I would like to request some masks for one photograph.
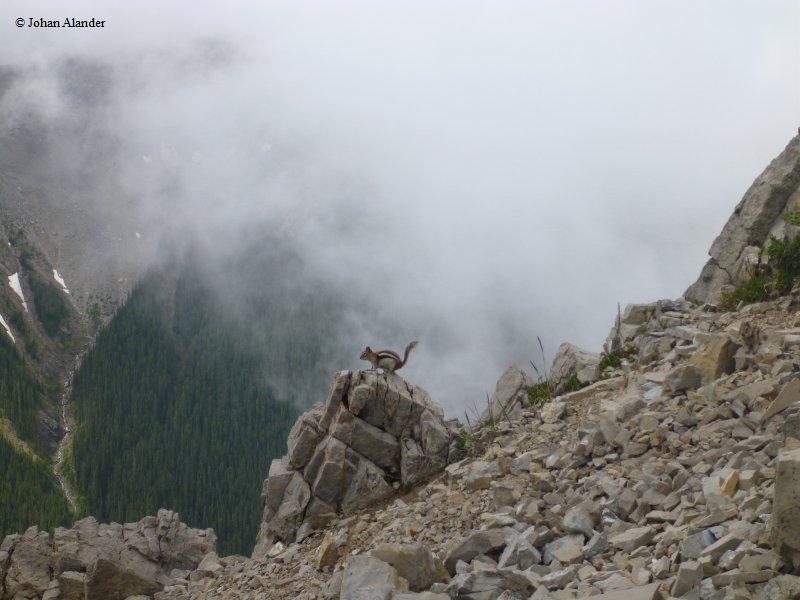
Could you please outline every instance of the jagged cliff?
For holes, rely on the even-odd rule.
[[[172,570],[157,582],[164,590],[141,592],[158,600],[178,598],[250,598],[424,600],[538,600],[574,598],[645,600],[667,597],[776,600],[800,597],[800,525],[796,510],[800,484],[800,292],[722,312],[715,304],[726,287],[745,280],[746,264],[772,236],[793,235],[780,216],[799,205],[800,139],[796,137],[752,186],[711,248],[712,259],[683,298],[628,306],[613,322],[604,354],[591,354],[565,344],[551,369],[559,381],[536,382],[516,367],[504,373],[481,423],[455,431],[423,391],[398,377],[362,372],[336,374],[325,402],[299,418],[291,433],[288,456],[274,462],[264,486],[264,520],[254,556],[219,558],[210,547],[196,570]],[[0,552],[1,598],[13,598],[7,567],[22,558],[7,537]],[[84,564],[83,591],[68,592],[60,576],[48,579],[47,598],[85,598],[91,568]],[[39,569],[53,569],[52,559],[44,549]],[[560,395],[540,396],[542,385]]]
[[[766,245],[770,235],[783,236],[787,225],[778,217],[789,209],[800,207],[800,134],[791,140],[785,149],[752,184],[734,210],[720,234],[714,241],[709,252],[710,256],[697,281],[688,288],[683,296],[696,303],[718,302],[726,287],[743,283],[752,273],[753,269]]]

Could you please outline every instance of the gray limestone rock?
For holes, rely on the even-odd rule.
[[[269,513],[268,523],[271,531],[284,539],[294,539],[297,530],[301,525],[306,507],[311,497],[311,491],[309,485],[298,472],[294,472],[281,498],[277,511]]]
[[[377,466],[391,473],[396,473],[399,465],[400,445],[396,437],[354,416],[348,410],[341,410],[337,416],[335,427],[331,430],[331,435],[363,456],[367,458]]]
[[[134,525],[126,526],[129,534],[125,535],[125,540],[129,547],[141,552],[133,543],[138,537],[135,532],[140,531],[142,537],[147,540],[148,553],[143,555],[156,558],[173,568],[190,570],[195,568],[209,552],[214,552],[216,548],[217,537],[212,529],[201,530],[191,528],[179,520],[179,513],[161,508],[155,517],[146,517]]]
[[[509,541],[517,537],[517,532],[509,528],[502,528],[483,531],[474,531],[461,541],[446,557],[444,563],[447,570],[451,575],[455,574],[456,562],[461,561],[468,562],[479,555],[497,552],[504,548]]]
[[[590,513],[582,504],[567,511],[563,519],[563,524],[564,530],[568,533],[582,533],[588,539],[593,536],[594,528],[594,522]]]
[[[590,596],[592,600],[656,600],[658,596],[659,583],[654,583],[647,585],[621,590],[610,591],[599,595]],[[581,600],[589,597],[580,596]]]
[[[543,404],[540,410],[540,416],[544,423],[548,423],[550,424],[557,423],[564,416],[566,409],[566,402],[560,401],[553,401],[551,402],[547,402]]]
[[[716,542],[714,535],[708,530],[704,530],[688,536],[684,540],[680,542],[680,555],[683,560],[690,559],[697,559],[705,548]]]
[[[167,580],[160,580],[157,565],[143,560],[131,560],[124,563],[107,558],[101,557],[91,565],[86,574],[85,585],[86,600],[125,600],[128,596],[141,595],[151,595],[162,589]]]
[[[702,550],[699,557],[701,561],[707,558],[713,563],[717,562],[724,552],[737,549],[743,540],[742,536],[735,533],[729,533]]]
[[[427,547],[420,543],[411,544],[381,544],[371,551],[371,555],[387,563],[396,569],[399,576],[407,580],[411,591],[420,591],[428,589],[434,582],[448,579],[442,563],[432,553]]]
[[[448,588],[451,598],[457,598],[461,600],[495,600],[508,591],[505,598],[513,598],[528,599],[536,590],[536,586],[530,578],[520,571],[512,569],[495,569],[489,568],[473,572],[460,574],[453,578]]]
[[[599,370],[600,354],[589,352],[569,343],[564,343],[558,348],[549,372],[551,380],[556,383],[556,390],[559,390],[573,374],[581,384],[587,384],[595,382],[599,377]]]
[[[575,580],[579,566],[577,565],[570,565],[565,568],[553,570],[542,576],[539,582],[543,587],[552,590],[563,588]]]
[[[315,407],[298,419],[290,431],[287,442],[288,450],[287,454],[288,464],[297,469],[304,467],[310,459],[318,442],[323,437],[319,427],[319,422],[322,416],[322,412],[321,407]]]
[[[80,520],[70,529],[56,528],[51,545],[48,535],[32,527],[22,536],[8,536],[3,543],[7,557],[4,598],[43,597],[66,600],[99,599],[121,600],[138,595],[151,596],[172,582],[170,572],[194,570],[205,557],[215,555],[216,537],[212,530],[191,529],[179,520],[177,513],[162,508],[156,516],[145,517],[135,524],[100,524],[91,517]]]
[[[707,302],[716,303],[720,299],[724,286],[743,282],[749,274],[746,248],[754,246],[764,247],[770,232],[778,221],[787,204],[788,199],[795,193],[800,185],[800,135],[791,140],[786,148],[751,185],[718,236],[713,243],[709,252],[711,257],[703,269],[698,280],[687,289],[684,295],[686,299],[699,304]]]
[[[689,390],[697,389],[701,384],[702,380],[700,371],[696,366],[685,364],[677,366],[667,373],[664,383],[667,389],[674,393]]]
[[[797,600],[800,596],[800,577],[792,575],[781,575],[774,578],[768,582],[762,591],[762,595],[758,596],[758,600]]]
[[[395,591],[408,591],[408,582],[397,574],[397,570],[385,562],[376,558],[365,556],[348,556],[345,561],[341,583],[340,600],[390,600]]]
[[[690,358],[690,364],[696,367],[699,371],[703,380],[707,382],[712,382],[724,374],[732,373],[735,367],[734,355],[741,346],[730,335],[720,334],[711,341],[699,347]]]
[[[682,596],[699,585],[703,578],[703,571],[701,565],[696,561],[686,561],[680,564],[677,575],[671,589],[671,595],[677,597]]]
[[[414,484],[443,470],[447,465],[454,434],[443,419],[443,411],[424,390],[409,384],[395,374],[372,371],[341,371],[334,375],[325,403],[314,407],[298,419],[289,435],[289,452],[286,457],[273,461],[264,489],[264,511],[253,557],[263,557],[275,540],[294,541],[299,531],[305,535],[328,522],[338,513],[350,514],[394,494],[396,489]]]
[[[797,569],[800,569],[800,512],[798,508],[800,504],[800,448],[782,453],[778,456],[773,504],[772,525],[770,537],[773,549]]]
[[[346,489],[340,503],[341,511],[345,514],[351,514],[363,508],[393,495],[394,491],[390,484],[386,481],[386,473],[373,463],[366,459],[358,457],[355,471],[346,480]],[[317,483],[317,490],[322,483],[319,479]]]
[[[270,466],[268,479],[264,483],[264,506],[268,509],[274,512],[278,510],[286,488],[293,477],[295,471],[289,465],[288,458],[284,457],[279,459],[273,459]]]
[[[443,470],[446,465],[447,459],[447,454],[446,449],[441,449],[438,454],[429,454],[424,451],[422,445],[412,438],[407,438],[402,441],[401,446],[400,469],[401,480],[409,485],[415,484],[420,481],[425,479],[430,476]]]
[[[48,588],[50,583],[49,569],[52,553],[49,536],[46,532],[39,532],[35,526],[28,529],[18,542],[14,546],[9,558],[6,570],[5,585],[5,592],[8,597],[26,597],[43,594]]]
[[[496,421],[507,417],[528,406],[528,389],[533,386],[535,382],[521,370],[514,366],[509,366],[496,384],[496,390],[491,399],[488,408],[481,416],[481,421],[485,422],[489,420]]]
[[[515,568],[519,570],[526,570],[535,564],[541,563],[542,557],[538,550],[529,543],[524,537],[520,535],[512,539],[505,548],[498,561],[498,568]]]
[[[762,424],[775,415],[783,411],[790,406],[800,400],[800,378],[791,380],[784,385],[778,395],[763,414],[761,420]]]
[[[613,536],[609,540],[610,544],[622,551],[629,553],[641,546],[650,542],[655,535],[655,530],[650,527],[636,527]]]
[[[72,571],[67,571],[58,575],[57,580],[59,584],[60,596],[61,600],[83,600],[84,596],[85,578],[85,573]]]
[[[545,546],[544,557],[545,562],[549,563],[557,559],[561,564],[571,564],[580,562],[584,559],[582,544],[572,537],[567,536],[555,540]],[[577,539],[581,539],[580,535]]]
[[[608,542],[605,535],[601,533],[595,533],[589,541],[588,541],[583,548],[584,558],[590,559],[604,552],[608,546]]]

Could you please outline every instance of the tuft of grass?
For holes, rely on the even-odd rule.
[[[544,371],[544,375],[540,372],[533,361],[529,361],[538,378],[537,383],[528,388],[528,398],[530,406],[536,406],[548,401],[555,395],[555,388],[547,371],[546,366],[548,362],[543,347],[543,343],[538,335],[537,339],[540,349]]]
[[[550,382],[545,379],[540,379],[537,383],[529,387],[527,391],[529,404],[531,406],[536,406],[548,401],[553,397],[553,390]]]
[[[478,436],[470,429],[464,426],[458,433],[456,437],[456,447],[460,450],[465,450],[478,444]]]
[[[750,304],[764,301],[768,299],[770,295],[771,282],[769,277],[762,275],[753,275],[748,281],[740,285],[730,292],[723,294],[720,304],[721,309],[727,311],[734,311],[741,301],[745,304]]]
[[[540,373],[534,362],[530,360],[530,363],[538,377],[538,381],[527,389],[529,406],[536,406],[548,401],[560,394],[567,393],[577,390],[585,386],[578,379],[577,374],[573,372],[566,377],[556,378],[545,369],[544,374]],[[541,339],[537,336],[542,356],[543,365],[547,363]]]
[[[576,373],[572,373],[569,378],[565,381],[561,389],[563,393],[567,393],[575,391],[582,388],[583,384],[579,380]]]
[[[800,209],[796,208],[790,208],[782,215],[782,219],[788,224],[794,226],[800,226]]]
[[[607,372],[611,369],[620,368],[624,360],[630,360],[634,359],[636,355],[636,351],[635,347],[629,345],[629,346],[619,348],[611,353],[606,354],[602,354],[598,369],[601,380],[608,376]]]

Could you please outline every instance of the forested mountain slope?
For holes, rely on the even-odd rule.
[[[129,298],[98,337],[75,377],[72,398],[78,424],[74,441],[77,487],[84,496],[86,512],[102,520],[131,521],[166,506],[179,512],[184,521],[197,527],[213,527],[219,536],[221,553],[250,553],[259,521],[261,483],[272,458],[285,453],[285,439],[300,407],[310,404],[312,390],[325,390],[331,373],[324,363],[339,354],[335,334],[341,305],[324,288],[296,279],[298,260],[275,243],[267,243],[226,260],[213,262],[190,253],[148,273],[134,288]],[[225,296],[228,289],[238,290],[236,297]]]
[[[64,383],[77,355],[86,343],[86,328],[73,307],[67,289],[55,278],[57,273],[47,255],[10,221],[4,221],[0,227],[0,483],[0,534],[23,530],[34,523],[46,528],[70,524],[72,517],[69,506],[53,472],[53,464],[57,446],[64,430],[63,414],[59,405]],[[0,189],[0,201],[5,196]]]

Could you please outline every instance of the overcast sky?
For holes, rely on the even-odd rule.
[[[140,186],[142,209],[153,221],[183,219],[203,238],[213,232],[228,244],[239,226],[259,220],[288,223],[311,263],[382,307],[408,329],[399,339],[372,340],[353,333],[355,353],[366,343],[402,349],[410,337],[421,337],[419,354],[403,373],[455,412],[481,400],[506,366],[538,357],[537,334],[551,355],[563,340],[598,352],[616,314],[616,305],[679,297],[701,272],[710,244],[751,182],[784,147],[800,126],[800,5],[799,1],[486,1],[154,2],[4,0],[0,5],[0,62],[35,71],[25,99],[57,115],[65,109],[47,82],[48,64],[72,55],[113,63],[117,89],[98,118],[109,122],[130,143],[129,187]],[[29,17],[61,21],[68,16],[106,20],[104,29],[36,29],[27,27]],[[146,181],[147,164],[169,169],[182,183],[175,197]]]

